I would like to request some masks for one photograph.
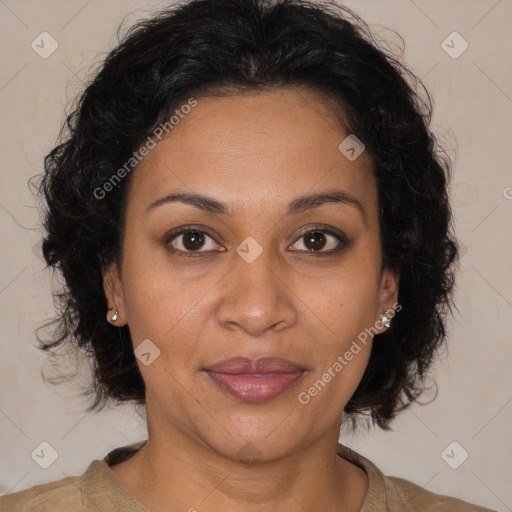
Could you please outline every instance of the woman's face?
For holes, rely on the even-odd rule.
[[[135,170],[127,206],[120,275],[113,266],[106,276],[105,288],[110,304],[120,311],[116,325],[128,324],[145,384],[150,436],[174,436],[232,458],[242,458],[248,450],[262,458],[276,458],[310,444],[329,431],[338,431],[341,413],[361,379],[370,354],[372,337],[360,335],[373,326],[381,333],[380,314],[392,308],[397,298],[397,281],[388,271],[380,276],[381,254],[376,186],[366,151],[359,155],[340,145],[347,137],[331,116],[331,111],[314,92],[304,89],[278,89],[258,94],[197,98],[197,104],[182,118],[169,135],[151,149]],[[235,357],[254,359],[273,356],[291,361],[292,366],[251,366],[251,361],[207,372],[214,364]],[[166,201],[165,197],[178,193],[202,198]],[[304,196],[329,193],[331,200],[299,199]]]

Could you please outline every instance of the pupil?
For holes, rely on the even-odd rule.
[[[325,236],[323,233],[319,232],[311,232],[306,236],[305,240],[305,244],[308,249],[320,249],[324,247],[325,243]],[[319,241],[320,238],[320,243]]]
[[[196,231],[189,231],[184,235],[183,240],[183,245],[188,249],[193,250],[201,247],[204,242],[204,238],[200,232]]]

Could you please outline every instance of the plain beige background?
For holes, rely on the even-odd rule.
[[[511,171],[512,85],[510,22],[512,18],[512,0],[347,0],[344,4],[355,9],[382,37],[399,44],[397,36],[379,25],[398,31],[405,39],[404,60],[425,83],[436,101],[433,129],[440,140],[453,148],[454,176],[451,189],[458,237],[464,247],[455,300],[458,309],[449,322],[448,350],[431,373],[440,388],[437,400],[425,406],[415,405],[394,422],[394,432],[342,435],[342,441],[375,462],[386,474],[402,476],[434,492],[456,496],[503,512],[512,510],[512,444],[510,440],[512,417],[510,322],[512,315],[512,175]],[[55,141],[69,100],[74,97],[93,68],[116,42],[115,31],[125,16],[128,24],[167,4],[160,1],[69,0],[0,0],[1,73],[0,78],[0,159],[0,223],[1,227],[0,314],[2,337],[0,343],[0,495],[83,472],[91,460],[102,457],[112,448],[146,438],[146,429],[130,406],[96,415],[83,413],[84,405],[67,388],[49,389],[39,375],[45,358],[35,345],[34,329],[53,313],[50,272],[45,270],[39,251],[38,214],[26,181],[42,170],[42,159]],[[58,457],[48,469],[41,469],[30,455],[45,441],[56,450]],[[43,59],[30,45],[45,30],[59,45],[49,57]],[[455,470],[444,460],[461,461],[466,450],[468,458]],[[465,44],[455,31],[470,45],[465,52],[453,59]],[[452,46],[451,57],[441,44],[449,36],[445,45]]]

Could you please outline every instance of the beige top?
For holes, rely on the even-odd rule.
[[[109,466],[127,459],[145,445],[146,440],[112,450],[101,460],[92,461],[83,475],[68,477],[13,493],[0,496],[0,512],[146,512],[150,511],[128,491]],[[385,476],[372,462],[344,445],[338,443],[337,454],[364,469],[369,477],[369,488],[361,512],[497,512],[493,510],[473,505],[458,499],[428,492],[421,487],[401,478]]]

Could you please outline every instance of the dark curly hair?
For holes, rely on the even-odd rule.
[[[305,86],[337,102],[348,132],[362,140],[372,161],[377,186],[382,252],[382,269],[391,269],[399,278],[399,303],[402,307],[389,329],[376,337],[364,375],[344,411],[356,427],[356,415],[369,416],[381,429],[390,430],[389,421],[418,398],[426,388],[426,375],[446,336],[447,308],[451,311],[458,246],[453,234],[448,189],[452,163],[429,129],[434,102],[420,79],[400,62],[387,45],[378,42],[366,23],[348,9],[331,2],[292,0],[194,0],[173,6],[133,26],[108,55],[80,97],[63,126],[58,144],[44,159],[45,172],[37,189],[45,202],[43,252],[47,264],[63,273],[64,287],[54,295],[58,316],[41,327],[53,326],[51,339],[44,341],[38,336],[39,347],[55,357],[59,348],[72,349],[73,354],[86,354],[92,365],[92,378],[83,394],[95,398],[87,410],[102,410],[109,401],[145,403],[145,385],[136,363],[128,326],[118,328],[105,321],[107,305],[102,284],[102,274],[110,264],[120,262],[127,195],[133,172],[109,187],[109,193],[98,196],[115,174],[187,97],[259,90],[271,87]]]

